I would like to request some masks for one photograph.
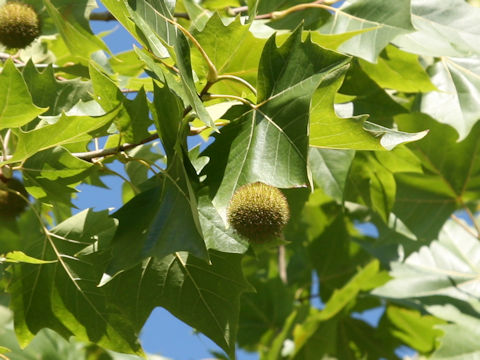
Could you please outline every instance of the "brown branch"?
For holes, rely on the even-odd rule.
[[[102,12],[92,12],[89,17],[89,20],[94,21],[117,21],[117,20],[109,11],[106,11]],[[174,15],[173,16],[177,18],[181,18],[189,20],[190,19],[188,14],[186,13],[174,13]]]
[[[89,17],[90,20],[93,21],[115,21],[117,20],[110,12],[106,11],[102,12],[92,12]]]
[[[104,12],[91,12],[89,19],[92,21],[115,21],[117,20],[110,12],[106,11]],[[295,9],[291,12],[297,11],[304,10],[315,5],[332,5],[342,0],[318,0],[310,3],[299,4],[303,5],[297,9]],[[228,7],[226,10],[227,14],[234,17],[240,14],[248,12],[248,6],[241,6],[232,8]],[[255,16],[255,20],[266,19],[271,19],[276,17],[276,16],[283,11],[274,11],[274,12],[262,14]],[[182,18],[190,21],[190,16],[186,13],[174,13],[172,17],[178,18]]]
[[[295,9],[290,12],[305,10],[310,7],[317,5],[332,5],[342,0],[317,0],[309,3],[298,4],[300,5],[297,9],[297,6],[294,6]],[[233,17],[248,11],[248,6],[239,6],[241,7],[228,8],[226,13]],[[275,18],[278,14],[284,11],[274,11],[274,12],[262,14],[255,16],[255,20],[266,19],[271,19]]]
[[[91,151],[90,152],[72,153],[72,155],[78,158],[83,160],[90,161],[95,158],[99,158],[117,154],[123,151],[126,151],[136,147],[155,140],[159,138],[158,134],[156,133],[144,139],[137,143],[133,144],[122,144],[117,147]]]

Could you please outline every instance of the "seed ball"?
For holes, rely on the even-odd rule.
[[[289,209],[287,201],[285,197],[280,190],[272,186],[259,182],[243,185],[233,195],[227,211],[227,216],[229,224],[240,234],[244,236],[251,242],[260,243],[271,240],[281,235],[283,228],[289,220]]]
[[[40,35],[41,29],[39,16],[31,6],[20,2],[12,1],[13,2],[8,2],[0,8],[0,42],[8,48],[15,48],[19,49],[27,47],[28,45]]]
[[[25,209],[27,205],[26,201],[21,197],[15,193],[7,190],[8,189],[12,190],[17,191],[27,198],[28,198],[28,194],[22,182],[14,178],[6,179],[0,180],[0,217],[5,218],[14,218],[22,213]]]

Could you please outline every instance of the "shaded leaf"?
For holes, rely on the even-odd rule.
[[[89,71],[95,93],[95,98],[105,111],[108,112],[118,107],[121,109],[117,117],[114,122],[121,135],[121,142],[130,143],[138,143],[149,136],[148,128],[151,124],[145,91],[142,88],[137,94],[135,99],[131,100],[125,97],[115,83],[105,74],[100,71],[96,65],[90,62]]]
[[[201,258],[206,258],[206,250],[204,242],[193,218],[190,202],[188,197],[171,178],[167,177],[161,180],[161,184],[137,195],[115,213],[113,215],[119,222],[119,227],[112,242],[112,248],[113,258],[107,270],[108,275],[112,276],[137,264],[144,259],[151,256],[159,258],[178,251],[187,251]]]
[[[321,188],[327,194],[339,202],[343,201],[343,195],[348,174],[351,164],[355,155],[355,152],[351,150],[338,150],[330,149],[310,148],[309,155],[309,163],[312,173],[312,177],[315,185]]]
[[[53,148],[38,152],[26,160],[23,166],[23,173],[25,180],[25,186],[29,192],[36,198],[46,203],[55,204],[55,202],[62,202],[68,205],[72,205],[71,200],[72,193],[76,193],[75,186],[88,176],[93,165],[92,163],[81,160],[74,156],[65,149],[60,147]]]
[[[91,100],[92,87],[90,83],[79,79],[58,81],[55,76],[52,66],[47,67],[43,72],[39,72],[31,60],[29,61],[23,70],[23,76],[32,95],[33,102],[38,106],[43,107],[48,107],[48,109],[43,115],[48,116],[57,115],[70,109],[81,100],[85,102]]]
[[[137,339],[138,334],[130,323],[116,310],[109,305],[104,290],[96,286],[100,280],[104,260],[95,250],[111,239],[115,230],[115,221],[108,217],[107,211],[97,213],[87,210],[72,217],[53,228],[31,243],[27,255],[48,261],[57,260],[52,264],[35,265],[29,264],[15,264],[11,267],[12,279],[7,291],[11,294],[11,307],[14,312],[15,331],[21,346],[27,345],[39,330],[47,326],[67,338],[74,334],[78,340],[94,342],[102,346],[121,352],[143,354]]]
[[[229,254],[210,251],[209,256],[211,260],[211,265],[186,253],[176,253],[160,259],[149,258],[143,264],[121,274],[104,287],[114,295],[126,287],[132,289],[119,299],[118,303],[122,308],[128,318],[133,320],[139,331],[155,306],[162,306],[178,318],[209,337],[223,349],[234,359],[234,354],[239,308],[239,300],[242,293],[251,289],[242,274],[240,262],[242,256],[235,254]]]
[[[377,286],[385,281],[385,277],[379,272],[379,261],[373,260],[356,274],[345,286],[340,289],[335,291],[325,305],[325,308],[320,311],[312,313],[303,324],[297,326],[294,331],[295,354],[299,353],[303,347],[318,330],[328,324],[328,320],[331,319],[352,301],[354,301],[357,295],[361,291],[367,291]],[[329,346],[335,346],[335,341]]]
[[[427,116],[419,113],[411,113],[396,117],[396,121],[402,130],[413,131],[429,128],[430,134],[421,141],[408,145],[422,162],[424,174],[414,173],[399,173],[395,175],[397,186],[397,196],[393,211],[415,235],[421,238],[434,239],[445,221],[455,210],[478,198],[479,191],[477,178],[480,174],[480,165],[477,160],[479,149],[479,136],[480,126],[475,126],[467,138],[457,143],[458,134],[448,125],[440,124]]]

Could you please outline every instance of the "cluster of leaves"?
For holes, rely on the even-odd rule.
[[[28,210],[16,219],[0,219],[0,289],[8,298],[19,346],[27,346],[38,332],[42,338],[62,336],[97,345],[90,347],[56,339],[63,349],[87,358],[102,347],[124,353],[143,355],[138,336],[151,311],[159,305],[213,340],[233,359],[236,345],[260,353],[261,359],[351,359],[398,358],[397,347],[405,345],[432,359],[473,359],[479,356],[480,302],[480,236],[475,214],[479,202],[480,100],[480,10],[463,0],[349,0],[336,9],[338,1],[216,0],[101,0],[109,13],[91,13],[96,0],[26,0],[42,17],[42,36],[26,49],[3,54],[0,77],[0,166],[17,170],[31,196]],[[256,180],[282,189],[290,204],[291,218],[284,235],[288,245],[252,251],[248,242],[226,225],[226,208],[236,188]],[[79,183],[103,187],[102,177],[113,174],[123,178],[123,206],[112,213],[87,209],[71,212]],[[130,51],[114,55],[89,26],[90,19],[114,19],[138,41]],[[358,318],[360,313],[380,306],[385,311],[376,327]],[[18,352],[10,330],[0,336],[13,353]],[[365,222],[376,229],[375,234],[363,235],[356,228]],[[189,137],[204,137],[204,147],[189,147]],[[458,218],[457,210],[469,217],[469,224]]]

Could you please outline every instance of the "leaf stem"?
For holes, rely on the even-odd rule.
[[[242,84],[246,87],[256,96],[257,94],[256,88],[247,81],[241,78],[234,75],[226,74],[222,74],[224,75],[218,75],[217,77],[217,81],[224,80],[229,80],[238,82]]]
[[[287,273],[286,258],[286,254],[285,245],[280,245],[278,248],[278,268],[279,276],[282,282],[286,285],[288,282]]]
[[[465,230],[474,237],[477,238],[479,238],[479,234],[474,232],[472,228],[461,219],[456,216],[456,215],[453,214],[449,217],[453,220]]]
[[[238,96],[233,95],[219,94],[207,94],[202,97],[202,100],[221,99],[231,99],[236,100],[251,107],[252,109],[256,109],[256,105],[253,104],[249,101],[248,100]]]
[[[9,129],[6,131],[5,138],[2,138],[1,134],[0,136],[0,140],[2,148],[2,154],[1,158],[3,162],[4,161],[7,159],[8,153],[8,145],[11,133],[11,129]]]
[[[480,239],[480,226],[476,219],[474,215],[469,208],[465,205],[464,204],[464,209],[472,222],[474,227],[475,227],[477,234],[477,236],[476,237]]]

